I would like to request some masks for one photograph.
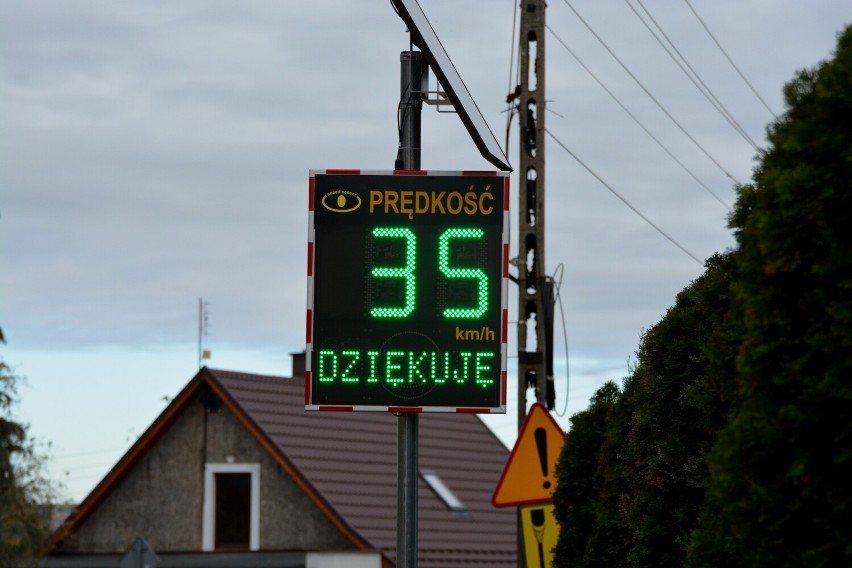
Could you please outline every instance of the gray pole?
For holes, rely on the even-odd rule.
[[[545,111],[545,0],[531,0],[526,2],[520,21],[520,72],[521,78],[519,104],[520,141],[519,146],[519,206],[518,233],[521,262],[518,279],[519,296],[518,319],[518,431],[526,419],[526,393],[528,385],[534,386],[536,402],[546,404],[548,354],[546,342],[544,298],[545,276]],[[529,326],[533,326],[533,344],[528,343]]]
[[[397,552],[396,567],[401,568],[417,568],[418,478],[418,445],[419,415],[413,412],[400,414],[398,424],[398,489],[397,512]],[[409,51],[401,53],[401,97],[399,105],[400,143],[399,154],[395,168],[405,170],[420,170],[420,141],[421,137],[420,118],[422,103],[420,89],[421,79],[427,71],[426,64],[420,52]]]
[[[526,398],[528,386],[534,386],[536,402],[547,405],[547,368],[548,356],[546,343],[544,290],[545,286],[545,103],[545,0],[525,0],[520,19],[520,91],[518,101],[520,133],[518,180],[519,208],[518,223],[519,253],[522,260],[518,272],[518,400],[517,419],[519,433],[526,418]],[[523,530],[522,511],[518,508],[518,567],[523,568],[526,564]],[[528,334],[533,340],[532,344],[527,342]]]
[[[403,413],[399,415],[398,428],[398,489],[397,512],[397,558],[396,567],[401,568],[417,568],[417,538],[418,496],[417,486],[418,476],[418,446],[419,416],[415,413]]]
[[[420,170],[421,142],[421,116],[422,102],[421,85],[428,72],[428,67],[421,52],[411,51],[401,52],[400,58],[401,64],[401,97],[398,109],[399,114],[400,136],[400,152],[395,169],[412,170]]]

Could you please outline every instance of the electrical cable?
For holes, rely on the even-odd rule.
[[[644,215],[621,195],[586,164],[563,143],[551,132],[545,128],[546,133],[585,169],[612,193],[635,213],[658,232],[683,252],[689,256],[700,265],[705,266],[701,260]]]
[[[731,210],[731,206],[709,187],[705,183],[671,152],[671,150],[640,121],[619,99],[570,48],[553,29],[546,25],[546,28],[555,38],[574,58],[583,68],[610,96],[651,139],[655,141],[660,148],[670,157],[707,192],[729,211]]]
[[[612,50],[607,44],[594,30],[571,4],[568,0],[563,1],[606,50],[646,94],[675,125],[688,137],[690,141],[728,177],[738,185],[743,185],[719,163],[686,129],[645,86],[630,70]]]
[[[714,107],[729,123],[756,151],[760,149],[744,128],[733,116],[721,102],[668,36],[641,0],[636,0],[651,21],[689,70],[689,73],[679,62],[642,18],[628,0],[625,0],[640,20],[672,59]],[[700,82],[700,87],[695,81]]]
[[[517,16],[519,0],[516,0],[513,12],[513,20],[510,59],[509,80],[508,89],[509,93],[506,99],[507,106],[506,133],[505,147],[508,155],[510,144],[510,135],[512,120],[519,111],[519,106],[516,101],[520,93],[520,49],[515,56],[514,45],[515,47],[515,32],[517,25]],[[513,70],[515,75],[514,79],[515,87],[512,87],[513,80]]]
[[[757,98],[777,121],[778,116],[760,95],[721,45],[704,21],[697,12],[689,1],[690,0],[685,0],[686,3],[701,24],[702,26],[732,66]]]
[[[512,89],[513,77],[513,69],[515,74],[515,84],[520,86],[520,49],[515,56],[515,31],[517,27],[517,15],[519,7],[519,0],[515,0],[513,11],[513,18],[510,54],[510,63],[508,89],[510,93],[507,97],[507,108],[506,137],[505,148],[508,156],[510,145],[510,131],[513,118],[518,111],[518,106],[511,93],[518,91]],[[511,213],[508,217],[508,232],[511,236]],[[514,64],[517,60],[517,66],[515,71]]]
[[[82,452],[78,452],[62,454],[55,454],[50,456],[51,459],[64,459],[88,456],[95,455],[121,452],[126,450],[126,448],[110,448],[108,449],[104,449],[94,450]]]
[[[72,471],[76,472],[82,470],[102,469],[108,470],[115,465],[116,462],[112,462],[106,463],[101,462],[97,463],[89,463],[82,465],[77,465],[66,467],[58,468],[69,473]]]
[[[562,412],[554,411],[558,417],[562,417],[566,415],[568,408],[568,401],[570,393],[570,369],[567,330],[563,304],[562,303],[560,291],[564,274],[564,263],[560,263],[556,268],[552,277],[550,277],[554,284],[555,293],[555,297],[558,302],[560,311],[560,316],[562,323],[564,347],[566,366],[566,388],[565,401]],[[558,280],[555,276],[559,274]]]
[[[675,53],[671,51],[630,2],[630,0],[624,0],[649,32],[684,74],[707,100],[720,114],[755,151],[759,150],[758,146],[743,127],[733,116],[716,96],[662,28],[641,0],[635,0]]]
[[[515,59],[515,31],[517,27],[518,0],[515,0],[513,12],[513,17],[511,41],[510,57],[509,78],[507,91],[510,93],[507,97],[507,107],[506,142],[506,149],[508,153],[510,128],[516,105],[513,106],[513,98],[511,94],[513,91],[513,75]],[[520,66],[520,54],[518,54],[518,69]],[[519,84],[517,76],[514,81],[515,85]]]

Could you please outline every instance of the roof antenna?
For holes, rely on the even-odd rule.
[[[200,296],[198,306],[198,368],[201,369],[203,361],[211,359],[211,351],[207,349],[208,323],[209,314],[207,309],[211,302],[204,301]]]

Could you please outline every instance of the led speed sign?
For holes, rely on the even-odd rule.
[[[309,210],[306,408],[314,410],[353,410],[505,412],[508,250],[508,175],[503,173],[417,172],[371,172],[326,170],[311,172]]]

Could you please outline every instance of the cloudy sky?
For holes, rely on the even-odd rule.
[[[7,340],[0,356],[27,380],[18,412],[38,438],[51,444],[50,473],[65,485],[63,496],[80,500],[198,369],[198,298],[210,301],[207,343],[214,368],[283,375],[290,374],[290,353],[304,349],[305,269],[308,170],[328,168],[392,169],[397,147],[396,111],[399,94],[399,54],[409,48],[406,28],[387,1],[246,2],[186,0],[178,2],[53,2],[0,0],[0,323]],[[797,71],[831,56],[837,32],[852,19],[847,0],[748,0],[632,1],[550,0],[547,16],[546,55],[547,128],[546,153],[546,270],[561,277],[561,301],[569,355],[557,320],[557,404],[563,428],[603,381],[624,378],[641,336],[672,304],[676,293],[702,272],[701,260],[732,245],[725,218],[735,199],[734,183],[749,181],[758,147],[765,146],[765,126],[784,111],[781,88]],[[515,0],[421,0],[421,5],[498,140],[504,145],[507,118],[505,98],[518,82],[513,71]],[[456,116],[424,110],[422,168],[436,170],[489,169]],[[734,120],[734,128],[680,70],[636,14],[651,27],[658,25]],[[510,373],[510,412],[486,421],[509,446],[515,437],[515,375]],[[759,99],[715,44],[692,7],[759,95]],[[517,121],[511,127],[507,156],[518,163]],[[513,295],[509,320],[517,319]]]

